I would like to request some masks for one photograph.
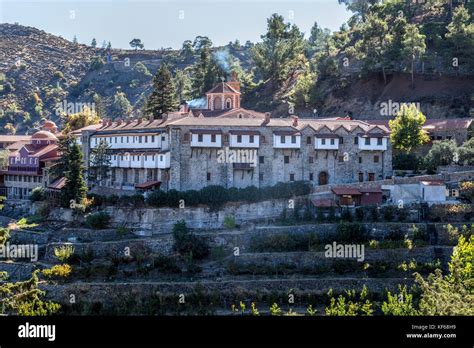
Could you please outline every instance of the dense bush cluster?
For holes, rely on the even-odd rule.
[[[110,221],[110,217],[107,213],[103,212],[98,212],[94,213],[91,213],[86,216],[86,225],[93,229],[101,229],[106,228]]]
[[[143,195],[138,194],[131,196],[121,196],[113,195],[108,197],[93,194],[89,196],[94,199],[95,206],[106,205],[129,205],[136,206],[145,205],[156,207],[179,207],[182,202],[186,206],[207,205],[213,209],[217,209],[227,202],[237,202],[241,201],[250,202],[256,202],[273,199],[287,199],[295,196],[299,196],[309,194],[311,190],[311,186],[307,182],[299,181],[287,183],[279,183],[273,186],[261,188],[253,186],[242,188],[225,188],[221,186],[208,186],[200,190],[177,191],[173,190],[166,191],[158,190],[151,192],[145,200]]]
[[[179,254],[188,256],[192,259],[203,259],[209,255],[209,247],[206,241],[202,238],[194,234],[188,229],[184,220],[179,220],[173,227],[172,233],[174,238],[174,242],[173,249],[179,253]]]

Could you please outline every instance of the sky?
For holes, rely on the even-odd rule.
[[[256,43],[266,30],[266,19],[273,13],[280,13],[287,22],[294,23],[308,36],[311,28],[315,21],[322,27],[337,30],[352,15],[336,0],[79,0],[0,0],[0,23],[16,23],[34,27],[69,40],[76,36],[80,43],[89,44],[95,37],[100,48],[103,41],[110,41],[113,48],[129,48],[129,42],[134,38],[140,38],[147,49],[171,48],[180,49],[184,40],[193,40],[197,35],[208,36],[216,47],[238,39],[242,44],[249,40]]]

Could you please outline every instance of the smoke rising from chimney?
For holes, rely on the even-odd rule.
[[[216,51],[212,54],[217,64],[226,74],[230,74],[230,70],[232,59],[232,58],[228,50],[229,49],[223,49]]]

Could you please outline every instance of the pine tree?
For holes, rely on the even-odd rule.
[[[153,79],[153,91],[149,96],[145,108],[145,114],[151,118],[158,119],[162,118],[163,115],[176,110],[178,105],[176,95],[176,91],[172,76],[166,64],[162,64]]]
[[[129,44],[130,44],[130,46],[136,50],[139,48],[142,49],[144,48],[144,44],[142,43],[141,39],[139,39],[135,38],[131,40]]]
[[[97,42],[95,38],[93,38],[91,43],[91,47],[95,48],[97,46]]]
[[[91,150],[90,157],[90,163],[88,173],[88,180],[94,184],[98,184],[106,180],[110,177],[110,168],[111,164],[109,151],[110,147],[107,142],[101,140],[99,144]]]
[[[299,58],[304,52],[304,48],[303,33],[301,33],[297,26],[284,22],[284,18],[277,14],[273,14],[267,21],[267,33],[261,36],[263,42],[259,43],[253,48],[252,53],[253,60],[264,80],[270,79],[276,88],[298,69],[300,64]]]
[[[65,162],[66,166],[65,177],[66,178],[65,185],[61,193],[61,202],[64,207],[70,207],[71,201],[81,205],[85,197],[86,199],[87,187],[83,175],[84,168],[83,163],[83,155],[80,147],[74,140],[67,153],[62,156],[66,156]]]
[[[64,133],[63,137],[60,138],[58,142],[58,151],[61,155],[59,159],[51,168],[49,173],[52,179],[56,179],[62,177],[67,170],[68,166],[69,153],[74,140],[73,136],[69,133]]]
[[[73,41],[73,44],[78,44],[78,40],[76,35],[74,35],[73,39],[72,43]]]
[[[414,88],[414,63],[416,58],[424,54],[426,47],[425,40],[426,36],[420,33],[416,25],[412,24],[406,25],[406,31],[403,37],[403,50],[406,55],[410,58],[411,62],[411,74],[412,88]]]
[[[192,68],[191,95],[194,98],[199,98],[203,96],[207,91],[214,87],[216,83],[220,81],[219,77],[222,77],[227,74],[227,71],[223,71],[219,66],[216,61],[215,57],[212,56],[210,48],[206,46],[201,49],[199,57],[194,64]]]

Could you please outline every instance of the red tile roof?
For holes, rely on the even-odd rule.
[[[225,82],[220,82],[222,83],[219,83],[205,94],[216,93],[232,93],[241,94],[231,86]]]
[[[335,202],[333,200],[329,199],[315,199],[310,202],[316,207],[329,207],[336,206]]]
[[[332,192],[337,195],[361,195],[361,193],[359,189],[358,188],[348,187],[334,187],[333,189],[332,187]]]
[[[137,184],[136,183],[135,188],[144,189],[152,188],[152,187],[156,186],[160,186],[161,182],[162,181],[148,181],[143,183]]]
[[[66,181],[66,179],[65,177],[61,177],[53,182],[49,185],[48,186],[49,189],[61,190],[65,185]]]

